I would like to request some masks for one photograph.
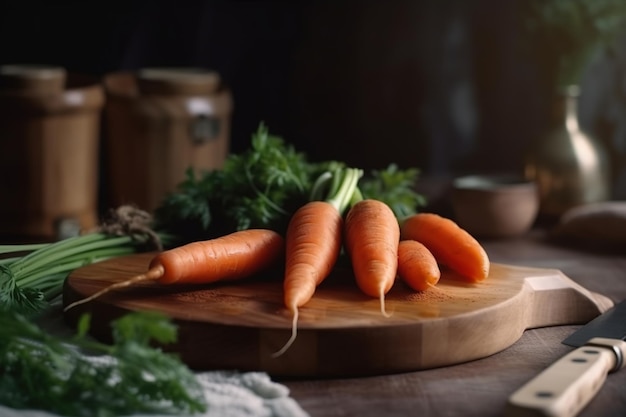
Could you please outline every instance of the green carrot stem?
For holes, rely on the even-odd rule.
[[[363,195],[361,191],[358,187],[356,187],[350,199],[349,205],[352,206],[356,204],[358,202],[364,199]]]
[[[319,175],[316,179],[313,185],[309,196],[309,200],[314,201],[319,200],[323,200],[323,190],[326,186],[333,176],[332,172],[326,171]]]
[[[132,238],[128,236],[123,236],[119,237],[109,237],[105,239],[93,241],[86,244],[79,242],[67,247],[62,251],[57,251],[50,253],[35,262],[34,260],[24,266],[24,262],[20,265],[13,264],[12,268],[17,277],[26,276],[39,267],[44,262],[48,265],[55,263],[57,261],[61,261],[66,257],[68,257],[78,253],[83,253],[100,248],[123,245],[131,242]]]
[[[66,273],[57,273],[59,274],[50,275],[46,277],[46,281],[37,289],[42,292],[44,300],[51,301],[58,296],[62,294],[63,288],[63,283],[68,274]]]
[[[115,247],[98,250],[85,255],[81,254],[70,258],[52,267],[48,264],[44,265],[40,269],[33,271],[26,276],[22,276],[16,279],[17,285],[23,288],[37,288],[40,282],[46,282],[49,276],[58,273],[63,273],[68,274],[72,271],[83,266],[113,257],[131,254],[135,252],[134,248],[130,247]]]
[[[17,256],[19,257],[14,257],[4,258],[0,259],[0,265],[9,265],[23,258],[21,257]]]
[[[45,258],[68,248],[71,248],[75,246],[81,246],[92,242],[104,239],[108,236],[101,233],[93,233],[84,235],[72,237],[55,242],[44,248],[33,252],[25,256],[15,264],[15,269],[20,268],[25,264],[27,265],[32,262],[34,263],[38,262],[41,258]]]
[[[61,295],[63,291],[63,287],[62,285],[64,278],[64,276],[57,281],[54,282],[58,284],[56,285],[51,285],[50,288],[44,289],[42,289],[43,295],[44,295],[44,299],[48,301],[52,301],[53,300]]]
[[[62,273],[66,276],[76,269],[80,268],[87,265],[108,259],[115,256],[121,256],[132,253],[130,250],[126,252],[113,253],[109,256],[107,256],[85,259],[78,259],[71,262],[65,262],[56,266],[53,268],[46,268],[36,271],[25,277],[23,277],[16,281],[17,285],[21,288],[32,288],[41,289],[48,281],[51,273]]]
[[[339,186],[336,192],[333,192],[327,201],[336,206],[341,214],[349,204],[354,193],[357,188],[358,182],[363,173],[361,169],[347,168],[341,173],[341,177],[337,176],[337,179]],[[337,188],[333,185],[333,189]]]
[[[51,243],[39,243],[35,244],[10,244],[0,245],[0,254],[6,254],[20,252],[29,252],[41,249],[51,245]]]
[[[66,278],[68,273],[62,272],[64,273],[59,273],[52,275],[47,276],[46,281],[39,286],[38,290],[43,292],[44,294],[53,290],[62,291],[62,285],[61,285]]]
[[[2,296],[7,302],[30,309],[38,309],[62,293],[63,282],[72,271],[86,265],[113,257],[127,255],[138,252],[143,244],[148,242],[150,236],[140,234],[119,236],[111,234],[98,232],[74,237],[52,243],[31,245],[8,245],[0,246],[0,254],[2,249],[14,251],[10,253],[24,252],[27,248],[33,250],[26,255],[0,259],[5,281],[0,289]],[[162,233],[156,233],[163,244],[173,239],[172,236]],[[17,290],[14,296],[10,293]]]
[[[73,262],[67,263],[58,264],[45,270],[35,274],[32,273],[26,276],[16,279],[16,282],[20,288],[37,288],[37,283],[41,278],[47,279],[48,276],[53,275],[57,273],[66,272],[73,270],[85,265],[85,260],[78,260]]]
[[[77,253],[62,258],[59,262],[64,263],[69,263],[80,260],[90,263],[92,263],[94,259],[101,259],[116,256],[120,256],[137,252],[137,248],[136,245],[128,244],[110,247],[97,248],[84,252]],[[49,268],[49,263],[44,263],[36,270]]]

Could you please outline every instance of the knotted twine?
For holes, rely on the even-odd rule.
[[[134,239],[139,240],[143,238],[147,239],[147,243],[152,247],[159,251],[163,250],[163,244],[159,235],[152,229],[153,221],[153,215],[132,205],[123,205],[109,210],[108,215],[94,231],[97,232],[119,236],[129,236]]]

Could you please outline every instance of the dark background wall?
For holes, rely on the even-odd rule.
[[[102,75],[112,71],[150,66],[201,66],[216,69],[232,89],[235,105],[230,149],[236,152],[246,147],[251,133],[262,119],[273,133],[279,134],[316,159],[339,159],[366,167],[382,167],[391,162],[420,168],[425,174],[448,174],[466,171],[509,171],[521,169],[522,152],[537,130],[545,95],[545,81],[533,56],[521,44],[516,0],[413,0],[309,1],[139,0],[120,2],[50,1],[4,1],[0,7],[0,64],[27,63],[62,65],[72,72]]]

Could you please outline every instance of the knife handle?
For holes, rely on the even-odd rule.
[[[599,390],[606,379],[608,373],[621,369],[626,362],[626,342],[617,339],[599,338],[593,338],[587,343],[564,356],[516,391],[509,399],[506,411],[508,417],[537,416],[568,417],[577,415],[590,401]]]

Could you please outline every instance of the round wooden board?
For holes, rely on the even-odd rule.
[[[264,371],[279,377],[311,377],[358,376],[411,371],[455,364],[488,356],[509,347],[529,328],[556,325],[585,323],[613,305],[608,298],[587,291],[557,270],[522,267],[492,263],[490,276],[479,284],[469,284],[445,269],[437,288],[417,293],[398,280],[386,298],[386,308],[392,317],[383,317],[378,300],[363,295],[355,285],[348,271],[338,271],[319,286],[312,300],[301,309],[296,341],[286,353],[276,358],[272,356],[288,340],[291,330],[291,317],[282,305],[282,282],[279,276],[200,286],[162,286],[155,284],[143,284],[134,288],[110,293],[98,299],[66,311],[66,318],[72,325],[83,312],[92,312],[92,335],[103,340],[110,340],[110,322],[124,313],[141,310],[159,311],[172,317],[179,327],[178,343],[164,348],[178,354],[185,363],[195,370],[230,369],[245,371]],[[64,305],[88,296],[108,285],[145,271],[154,254],[147,253],[112,259],[81,268],[73,272],[65,282]]]

